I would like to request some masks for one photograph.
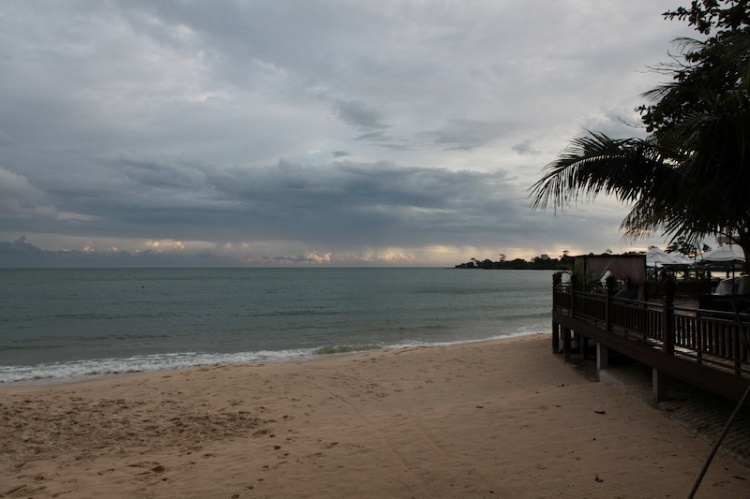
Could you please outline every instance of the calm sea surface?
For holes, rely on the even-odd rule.
[[[53,382],[119,373],[170,369],[203,365],[299,359],[351,351],[455,343],[549,331],[550,324],[552,271],[496,271],[441,269],[40,269],[0,270],[0,275],[0,383]]]

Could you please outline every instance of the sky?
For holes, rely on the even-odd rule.
[[[52,1],[3,0],[0,11],[0,266],[451,266],[471,259],[530,258],[536,256],[645,250],[649,244],[666,245],[660,235],[633,243],[624,239],[619,227],[629,208],[605,197],[561,211],[533,211],[528,190],[570,141],[592,129],[618,137],[644,136],[635,107],[647,101],[640,94],[666,81],[665,76],[651,69],[677,53],[674,38],[698,35],[683,22],[665,20],[661,14],[687,1],[516,0],[370,1],[345,0],[195,1],[162,0]]]

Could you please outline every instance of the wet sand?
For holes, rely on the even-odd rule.
[[[47,497],[153,497],[238,498],[266,497],[465,498],[492,497],[525,498],[564,497],[614,498],[686,497],[710,450],[710,444],[616,384],[590,382],[551,353],[548,334],[492,342],[347,355],[300,363],[213,367],[194,370],[133,375],[58,386],[0,387],[0,497]],[[750,470],[740,462],[722,454],[715,459],[696,498],[750,497]]]

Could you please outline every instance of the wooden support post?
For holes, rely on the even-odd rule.
[[[565,362],[569,362],[571,359],[571,330],[565,326],[563,329],[563,350],[564,358]]]
[[[588,346],[588,337],[581,335],[576,335],[579,336],[578,340],[578,345],[579,355],[580,355],[583,362],[585,365],[586,358],[586,354]]]
[[[552,325],[552,350],[554,354],[558,354],[560,351],[560,324],[553,322]]]
[[[661,402],[667,399],[667,377],[664,373],[660,373],[657,368],[652,368],[652,392],[654,401],[657,403]]]

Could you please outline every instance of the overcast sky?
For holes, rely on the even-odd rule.
[[[569,142],[589,129],[617,136],[641,136],[634,108],[645,100],[639,95],[665,79],[649,69],[674,54],[673,38],[698,34],[679,21],[665,21],[662,12],[690,2],[641,0],[356,1],[352,0],[246,1],[51,1],[3,0],[0,11],[0,265],[87,265],[451,265],[475,258],[522,257],[645,249],[651,241],[623,242],[619,226],[628,209],[604,199],[561,213],[531,211],[528,189]]]

